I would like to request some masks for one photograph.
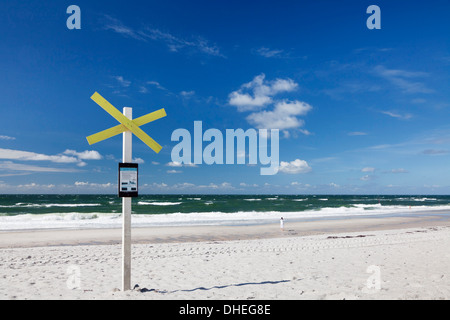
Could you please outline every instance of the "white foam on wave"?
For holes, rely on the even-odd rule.
[[[286,222],[305,219],[315,219],[340,218],[373,215],[389,215],[416,214],[422,212],[435,212],[441,210],[450,210],[450,205],[436,206],[418,206],[409,208],[409,206],[382,206],[378,204],[360,204],[348,207],[330,208],[330,207],[314,210],[291,212],[270,211],[266,212],[256,211],[239,211],[231,213],[219,212],[206,212],[159,214],[132,214],[132,227],[169,226],[208,225],[234,225],[268,223],[277,223],[282,216]],[[0,216],[0,230],[4,231],[13,230],[47,229],[81,229],[104,228],[120,228],[122,224],[121,213],[86,213],[70,212],[72,213],[32,214],[27,214],[12,216]]]
[[[437,201],[437,199],[435,198],[429,198],[423,197],[425,198],[414,198],[411,200],[423,202],[426,201]]]
[[[150,202],[140,201],[139,200],[138,205],[148,205],[161,206],[165,206],[178,205],[182,203],[183,202]]]
[[[422,198],[414,197],[398,197],[400,198],[391,199],[394,201],[417,201],[421,202],[428,201],[435,201],[439,200],[437,198],[433,198],[421,197]]]
[[[21,203],[17,203],[14,205],[8,205],[4,206],[4,205],[0,206],[0,208],[41,208],[62,207],[73,208],[78,207],[91,207],[100,206],[102,205],[97,203],[91,204],[93,203],[87,204],[31,204]]]
[[[102,228],[115,228],[121,226],[122,219],[120,219],[121,214],[89,213],[70,212],[70,213],[35,214],[24,214],[12,216],[0,216],[0,231],[44,229],[79,229]]]
[[[383,206],[379,203],[377,204],[355,204],[351,205],[357,208],[366,209],[374,209],[379,208],[380,210]],[[393,206],[385,206],[385,208],[391,208],[395,206]],[[401,207],[400,205],[399,207]]]

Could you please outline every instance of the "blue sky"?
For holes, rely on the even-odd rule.
[[[425,1],[360,1],[1,1],[0,6],[0,100],[0,193],[116,193],[117,165],[122,155],[122,140],[120,135],[89,147],[86,136],[116,125],[116,121],[89,98],[97,91],[121,111],[124,106],[133,107],[134,116],[138,117],[164,107],[169,116],[141,127],[164,148],[158,155],[134,137],[133,156],[140,165],[140,193],[219,193],[446,194],[450,192],[450,171],[448,167],[450,152],[450,41],[448,36],[450,4],[447,0]],[[203,129],[280,128],[280,172],[273,176],[260,176],[260,166],[238,165],[216,165],[178,166],[171,161],[171,150],[178,143],[170,141],[174,129],[185,128],[192,132],[194,121],[203,121]],[[366,27],[367,7],[373,3],[381,7],[381,30],[370,30]],[[74,3],[81,8],[81,30],[68,30],[66,8]]]

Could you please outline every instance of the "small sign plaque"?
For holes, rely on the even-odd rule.
[[[119,197],[138,197],[138,164],[132,163],[119,163]]]

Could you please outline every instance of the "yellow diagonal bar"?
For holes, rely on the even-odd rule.
[[[161,152],[162,147],[154,140],[150,137],[131,120],[126,117],[118,110],[111,104],[99,94],[96,92],[92,95],[91,99],[95,102],[113,117],[133,133],[146,144],[157,153]]]
[[[161,152],[162,146],[160,145],[153,139],[149,136],[143,131],[138,127],[137,127],[133,130],[131,130],[137,137],[153,150],[157,153]]]
[[[105,130],[87,137],[87,142],[91,145],[101,141],[105,140],[114,136],[122,133],[128,130],[124,125],[120,124],[116,126]],[[164,108],[156,111],[133,120],[133,123],[138,126],[141,126],[164,117],[167,115]]]
[[[97,133],[87,137],[87,142],[88,140],[89,145],[95,144],[96,143],[107,139],[124,132],[128,130],[124,125],[120,124],[120,125],[114,127]]]

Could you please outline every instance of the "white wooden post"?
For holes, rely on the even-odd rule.
[[[122,290],[127,291],[131,289],[131,220],[132,202],[132,198],[128,197],[124,197],[122,200],[122,214],[123,218],[122,241]],[[125,131],[123,134],[123,163],[132,163],[132,131]],[[132,108],[125,107],[123,109],[123,113],[128,119],[132,119]]]
[[[167,116],[165,110],[161,109],[155,112],[142,117],[136,123],[132,118],[132,108],[123,108],[123,114],[105,99],[96,91],[90,98],[118,121],[121,125],[96,133],[87,137],[87,141],[91,145],[119,134],[123,132],[123,163],[132,163],[132,137],[133,133],[148,146],[158,154],[162,147],[138,127],[144,124]],[[122,214],[123,218],[122,239],[122,291],[131,290],[131,223],[132,201],[132,197],[122,197]],[[119,197],[121,190],[119,185]]]

